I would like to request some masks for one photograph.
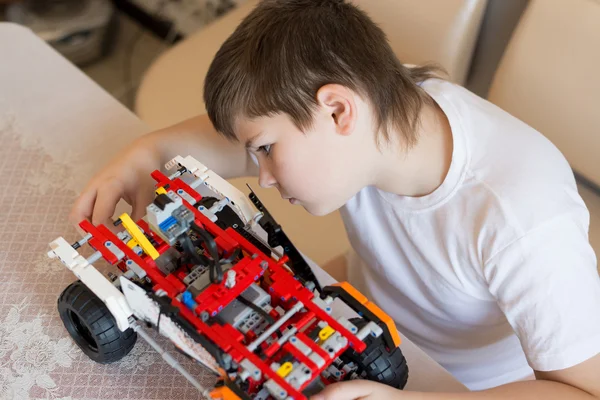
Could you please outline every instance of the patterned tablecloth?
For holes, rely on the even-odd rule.
[[[140,338],[131,353],[119,362],[107,365],[93,363],[75,346],[63,326],[56,308],[57,296],[76,277],[58,262],[47,258],[48,243],[61,235],[71,242],[81,238],[66,218],[76,195],[109,157],[137,136],[147,131],[147,127],[131,113],[29,31],[14,25],[0,24],[0,174],[3,184],[0,193],[0,399],[199,399],[199,392]],[[407,389],[434,391],[462,391],[464,387],[404,337],[403,349],[411,372]],[[196,364],[174,351],[171,345],[158,339],[202,384],[210,385],[215,379]],[[111,266],[98,264],[101,270]]]

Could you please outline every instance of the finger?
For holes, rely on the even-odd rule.
[[[316,395],[311,397],[310,400],[354,400],[366,398],[372,394],[372,382],[364,380],[354,380],[350,381],[339,382],[329,385],[322,391]]]
[[[136,196],[132,205],[132,220],[137,221],[145,215],[147,206],[153,202],[154,198],[154,191],[151,187],[149,190],[139,190],[136,194]]]
[[[111,182],[98,190],[92,216],[92,223],[95,225],[103,224],[108,227],[112,227],[112,218],[115,212],[116,206],[123,195],[122,185],[116,182]]]
[[[76,200],[71,210],[68,218],[70,223],[74,225],[77,229],[80,222],[85,219],[90,220],[93,213],[94,205],[96,198],[97,194],[97,190],[95,188],[83,192]]]

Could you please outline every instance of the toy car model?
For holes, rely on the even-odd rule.
[[[305,399],[335,381],[360,378],[375,380],[402,389],[408,379],[408,368],[399,346],[400,338],[391,319],[346,282],[321,287],[310,267],[254,193],[250,191],[249,198],[194,158],[177,156],[165,166],[167,170],[176,169],[169,177],[157,170],[151,174],[156,181],[156,196],[140,220],[134,221],[125,213],[114,223],[125,228],[116,234],[104,225],[95,226],[85,219],[79,225],[87,235],[71,245],[62,236],[50,243],[49,257],[60,259],[79,279],[65,289],[58,299],[58,310],[66,329],[84,353],[98,363],[112,363],[128,355],[139,334],[205,396],[212,399]],[[205,388],[149,335],[144,326],[154,328],[173,343],[177,349],[221,377],[215,387]],[[340,301],[357,312],[357,318],[332,317],[333,300]],[[120,276],[110,272],[105,276],[92,265],[101,258],[118,267]],[[87,242],[95,252],[87,259],[77,250]]]

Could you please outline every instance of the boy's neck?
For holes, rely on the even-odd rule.
[[[416,144],[406,152],[397,146],[389,146],[382,150],[383,158],[379,153],[379,160],[375,174],[375,182],[374,186],[383,191],[404,196],[417,197],[428,195],[437,189],[443,182],[449,170],[452,158],[453,146],[453,138],[449,122],[445,114],[436,103],[424,105],[421,112]],[[391,132],[391,137],[399,137],[399,132]]]

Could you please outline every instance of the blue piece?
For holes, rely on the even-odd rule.
[[[197,303],[195,302],[191,293],[187,291],[182,294],[182,301],[186,307],[190,308],[189,309],[193,310],[197,307]]]
[[[159,227],[161,230],[166,232],[168,228],[169,228],[177,223],[176,219],[172,216],[168,218],[160,224],[159,223]]]

